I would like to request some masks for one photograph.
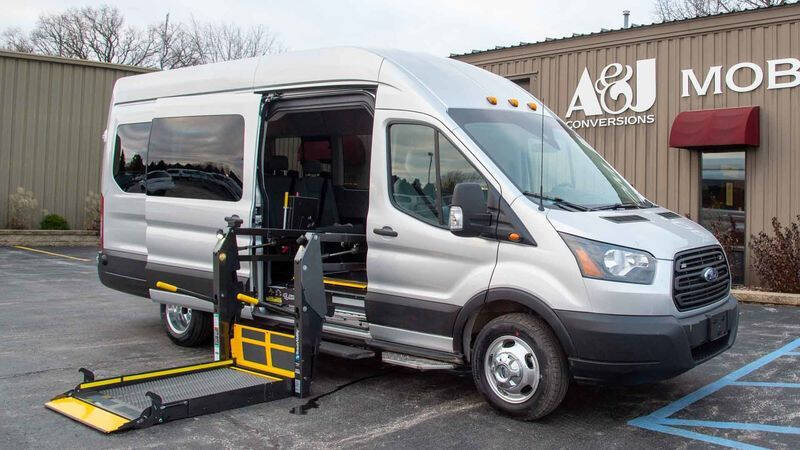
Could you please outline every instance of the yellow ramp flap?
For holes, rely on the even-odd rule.
[[[122,417],[90,404],[73,397],[62,397],[47,402],[45,406],[50,409],[102,432],[109,433],[116,431],[131,420],[123,417]]]

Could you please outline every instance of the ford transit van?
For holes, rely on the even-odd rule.
[[[187,295],[155,289],[158,280],[207,296],[212,292],[212,252],[227,216],[238,215],[246,226],[364,235],[366,244],[324,249],[328,262],[325,283],[335,309],[324,325],[324,338],[343,356],[352,349],[383,355],[384,361],[421,368],[471,366],[477,388],[495,409],[529,420],[548,414],[562,401],[570,381],[642,383],[671,378],[725,351],[735,342],[738,320],[738,303],[730,294],[730,275],[725,253],[713,235],[694,222],[657,205],[640,194],[587,143],[534,96],[502,77],[454,60],[399,51],[337,48],[284,54],[132,76],[117,80],[108,118],[102,184],[102,227],[98,271],[104,285],[158,302],[167,334],[179,345],[196,345],[210,337],[212,304]],[[267,306],[247,307],[247,318],[292,326],[291,312],[281,313],[283,290],[292,281],[291,256],[268,240],[240,241],[250,252],[274,255],[270,262],[253,262],[238,271],[239,280]]]

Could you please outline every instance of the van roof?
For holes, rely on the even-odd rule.
[[[438,110],[453,107],[487,107],[486,96],[493,95],[499,98],[514,97],[521,100],[531,98],[529,93],[512,82],[472,65],[451,59],[420,53],[392,50],[349,47],[336,47],[321,49],[292,52],[150,73],[121,78],[115,83],[114,104],[151,100],[159,98],[232,91],[291,89],[321,85],[389,85],[401,91],[414,91],[412,103],[423,103]]]

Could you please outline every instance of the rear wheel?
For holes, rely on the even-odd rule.
[[[526,420],[533,420],[543,417],[553,411],[563,400],[569,384],[569,374],[565,354],[549,326],[540,318],[525,313],[514,313],[501,316],[490,321],[481,331],[476,339],[472,361],[472,370],[475,384],[491,406],[506,414]]]
[[[206,343],[210,338],[213,331],[213,326],[211,316],[208,312],[194,310],[176,305],[167,305],[161,304],[161,316],[163,325],[170,339],[175,343],[182,346],[191,347],[197,346]]]

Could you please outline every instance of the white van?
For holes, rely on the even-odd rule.
[[[178,345],[196,345],[210,337],[212,305],[190,296],[153,289],[159,280],[205,295],[212,293],[212,251],[226,216],[238,215],[248,227],[309,229],[366,235],[367,251],[341,251],[348,270],[325,275],[336,310],[324,326],[325,340],[379,352],[393,352],[428,361],[471,366],[477,387],[494,407],[521,418],[538,418],[552,411],[563,399],[570,381],[639,383],[671,378],[727,350],[736,338],[739,304],[730,294],[730,276],[725,254],[713,235],[695,223],[648,201],[541,102],[509,80],[455,60],[399,51],[337,48],[284,54],[127,77],[117,81],[109,113],[102,185],[103,208],[99,275],[104,285],[160,302],[165,329]],[[274,284],[291,279],[290,264],[258,262],[239,270],[239,278],[262,301],[270,301]],[[291,324],[291,317],[260,307],[246,310],[247,318]]]

